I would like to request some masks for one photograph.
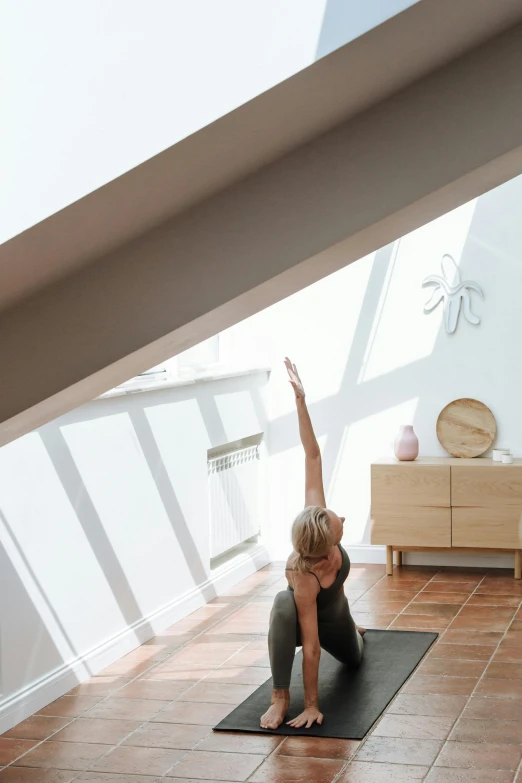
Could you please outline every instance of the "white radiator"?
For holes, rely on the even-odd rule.
[[[210,557],[215,558],[260,533],[259,516],[259,446],[256,445],[212,458],[208,460],[209,503],[210,507]]]

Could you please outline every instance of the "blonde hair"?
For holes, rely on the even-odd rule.
[[[309,571],[312,565],[310,558],[320,557],[327,554],[328,550],[333,546],[333,538],[330,526],[330,519],[326,509],[319,506],[310,506],[304,508],[296,518],[292,526],[292,543],[297,556],[293,568],[300,573],[305,573]]]

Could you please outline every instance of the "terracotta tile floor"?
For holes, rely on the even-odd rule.
[[[274,563],[177,624],[0,737],[0,783],[156,783],[160,780],[182,783],[244,781],[263,783],[298,781],[317,783],[418,783],[522,783],[522,583],[513,581],[511,573],[405,567],[386,577],[382,566],[353,565],[346,587],[357,622],[376,628],[436,630],[441,636],[363,743],[348,740],[212,734],[212,727],[269,677],[266,637],[272,598],[285,584],[282,566]]]

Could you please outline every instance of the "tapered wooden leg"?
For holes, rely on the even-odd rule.
[[[402,566],[403,564],[403,555],[402,551],[398,550],[397,552],[396,550],[396,565],[398,566]]]
[[[515,550],[515,561],[514,574],[514,578],[519,580],[522,579],[522,550]]]
[[[393,575],[393,550],[392,546],[386,546],[386,575]]]

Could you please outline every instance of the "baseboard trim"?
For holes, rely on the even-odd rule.
[[[402,562],[406,565],[428,565],[473,567],[492,568],[513,568],[514,562],[514,556],[510,554],[492,553],[491,554],[430,552],[404,552]],[[386,560],[386,547],[378,545],[358,545],[345,547],[352,563],[385,564]]]
[[[64,664],[35,682],[0,702],[0,734],[8,730],[122,657],[202,606],[271,562],[270,553],[261,543],[253,548],[224,564],[213,572],[207,581],[193,588],[137,622],[73,660]]]
[[[344,547],[347,552],[352,563],[369,564],[386,564],[386,550],[384,546],[359,545],[351,546],[344,545]]]

